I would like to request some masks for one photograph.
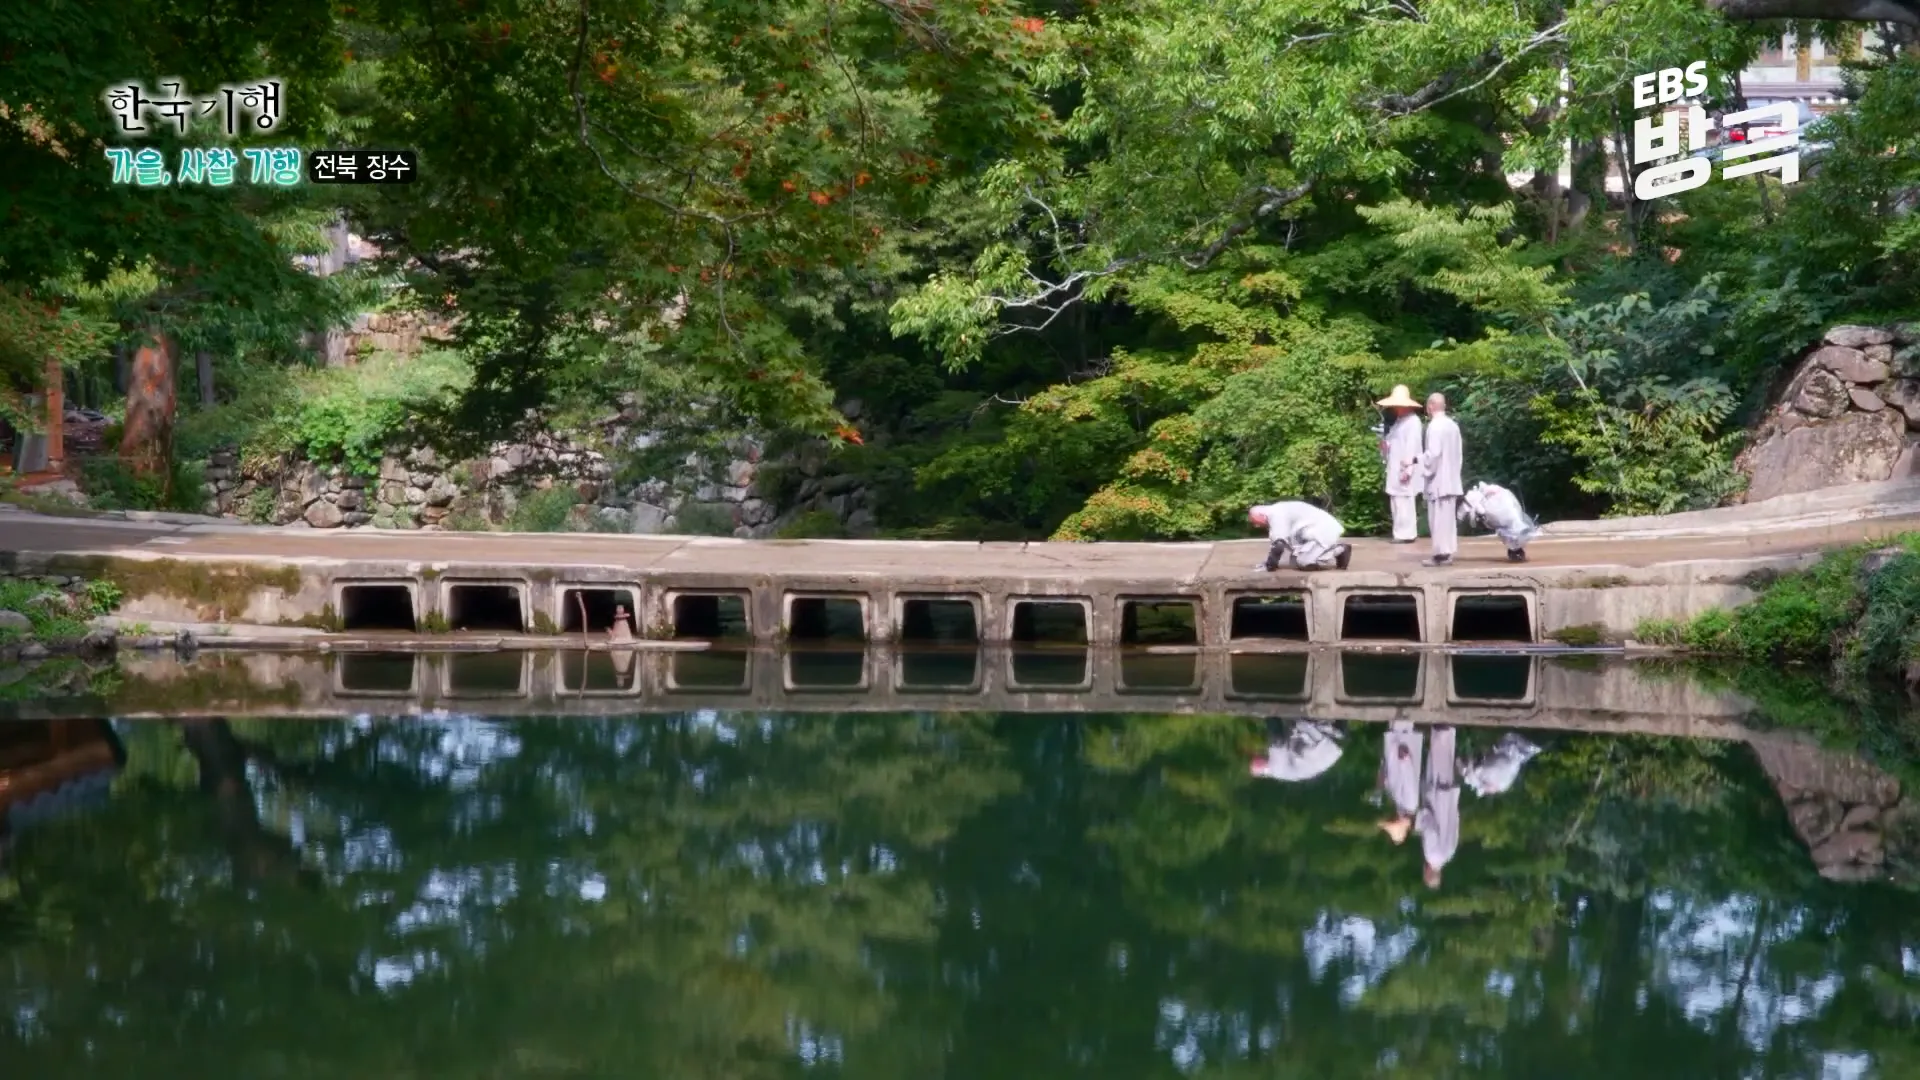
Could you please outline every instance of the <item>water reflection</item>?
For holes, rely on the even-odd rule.
[[[1017,650],[1009,654],[1010,682],[1015,689],[1075,690],[1088,688],[1091,684],[1091,658],[1088,650],[1071,648]]]
[[[846,715],[704,710],[648,717],[122,723],[122,779],[91,815],[59,817],[18,833],[0,894],[0,1050],[11,1077],[398,1076],[557,1076],[788,1077],[807,1067],[852,1076],[1099,1076],[1814,1077],[1850,1060],[1863,1076],[1908,1077],[1920,1063],[1920,923],[1911,892],[1877,880],[1835,884],[1812,854],[1835,838],[1872,831],[1885,869],[1909,857],[1920,831],[1905,783],[1861,761],[1780,737],[1739,744],[1557,732],[1224,716]],[[0,726],[0,793],[58,757],[51,725]],[[71,748],[102,742],[97,724],[65,729]],[[1407,818],[1401,843],[1381,826]]]
[[[750,688],[750,663],[754,654],[746,650],[716,650],[677,652],[669,656],[669,690],[743,692]]]
[[[863,649],[807,649],[787,653],[784,658],[786,687],[791,690],[811,691],[828,690],[860,690],[867,686],[867,652]]]
[[[925,648],[908,648],[898,655],[898,687],[905,691],[930,692],[973,692],[980,689],[982,658],[979,650],[956,648],[943,649]]]
[[[1419,653],[1347,651],[1339,655],[1340,700],[1356,702],[1417,702],[1422,699],[1426,656]]]

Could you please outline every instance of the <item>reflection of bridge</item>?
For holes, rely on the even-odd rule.
[[[300,717],[419,716],[470,713],[492,716],[618,716],[703,710],[816,713],[911,712],[1234,714],[1652,735],[1739,741],[1750,744],[1822,875],[1841,880],[1884,878],[1890,864],[1915,857],[1892,837],[1919,832],[1915,806],[1896,779],[1855,756],[1831,752],[1791,735],[1752,730],[1743,723],[1751,706],[1736,695],[1711,692],[1684,678],[1661,678],[1646,666],[1583,655],[1308,650],[1259,652],[1034,650],[796,651],[729,651],[209,654],[195,661],[158,657],[123,661],[123,689],[110,697],[50,697],[11,705],[0,716],[30,722],[0,724],[0,749],[15,744],[45,750],[0,761],[0,799],[65,760],[68,772],[112,766],[92,740],[80,756],[66,751],[76,724],[106,728],[92,717],[107,713],[130,721],[227,715]],[[33,731],[69,733],[37,739]]]
[[[447,710],[492,715],[613,715],[705,709],[816,712],[1204,713],[1417,721],[1740,739],[1749,705],[1737,696],[1711,692],[1686,679],[1649,677],[1652,669],[1591,655],[1314,649],[1252,651],[947,648],[918,650],[796,648],[781,650],[694,650],[390,653],[377,652],[206,654],[185,663],[170,656],[125,659],[121,692],[110,701],[46,698],[12,706],[20,718],[106,712],[129,718],[232,714],[301,716],[416,715]]]

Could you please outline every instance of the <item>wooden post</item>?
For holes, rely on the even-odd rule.
[[[48,359],[46,365],[47,392],[47,454],[49,471],[60,472],[64,466],[64,372],[58,360]]]
[[[200,404],[204,407],[211,407],[216,403],[215,399],[213,361],[211,354],[205,350],[201,350],[196,353],[196,373],[199,390]]]

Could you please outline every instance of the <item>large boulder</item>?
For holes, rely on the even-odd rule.
[[[1884,481],[1890,479],[1906,448],[1905,419],[1898,410],[1884,409],[1877,412],[1849,412],[1837,418],[1808,424],[1790,431],[1768,435],[1741,455],[1741,467],[1750,479],[1746,497],[1749,502],[1852,483]]]
[[[1854,348],[1886,344],[1896,340],[1894,331],[1886,328],[1850,325],[1843,325],[1830,328],[1823,337],[1826,344]]]
[[[1867,353],[1858,349],[1834,346],[1828,346],[1815,351],[1812,360],[1846,382],[1857,384],[1875,384],[1885,381],[1891,373],[1887,363],[1869,357]]]
[[[1798,391],[1791,400],[1791,408],[1807,416],[1817,418],[1832,418],[1842,416],[1851,406],[1850,390],[1841,379],[1825,368],[1813,368],[1799,381]]]

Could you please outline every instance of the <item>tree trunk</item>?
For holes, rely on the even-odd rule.
[[[216,402],[213,366],[213,360],[210,352],[202,350],[196,353],[196,373],[200,403],[204,407],[212,407]]]
[[[234,734],[227,720],[220,718],[195,718],[176,721],[184,742],[198,765],[200,790],[213,799],[219,823],[233,854],[235,874],[250,881],[278,880],[298,884],[318,883],[303,866],[298,853],[288,839],[268,831],[260,822],[252,789],[247,777],[248,750]]]
[[[45,366],[47,415],[46,440],[48,463],[48,471],[61,472],[64,465],[64,416],[65,410],[64,387],[65,373],[58,360],[48,359]]]
[[[343,270],[350,262],[350,224],[343,214],[325,228],[330,250],[320,256],[315,271],[318,276],[327,277]],[[346,333],[342,329],[334,327],[312,336],[324,364],[329,367],[342,367],[348,364]]]
[[[175,376],[175,345],[167,335],[157,333],[135,351],[130,370],[125,423],[119,452],[121,459],[138,473],[167,475],[177,406]]]

